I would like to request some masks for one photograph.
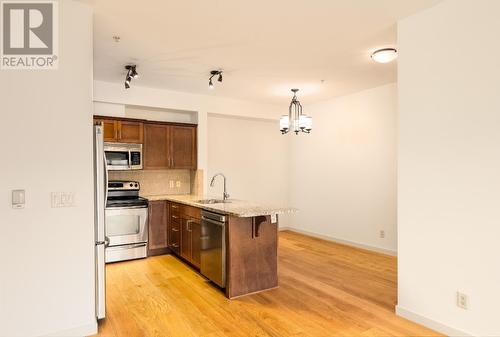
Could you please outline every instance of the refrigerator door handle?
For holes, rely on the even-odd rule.
[[[105,208],[107,206],[108,190],[108,181],[109,183],[108,176],[108,170],[107,161],[105,153],[105,151],[103,151],[104,173],[104,181],[105,185],[104,188],[105,192],[104,199],[104,203],[103,207]]]

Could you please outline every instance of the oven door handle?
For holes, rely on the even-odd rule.
[[[109,246],[109,249],[112,250],[120,250],[125,249],[138,248],[143,247],[147,245],[147,243],[141,243],[137,244],[128,244],[116,246]]]
[[[106,210],[115,210],[138,209],[148,208],[148,206],[146,205],[142,206],[133,206],[117,207],[107,207]]]

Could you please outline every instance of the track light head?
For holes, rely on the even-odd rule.
[[[212,70],[210,73],[211,76],[209,78],[209,88],[212,89],[214,88],[213,82],[212,81],[213,77],[218,75],[218,82],[222,82],[222,70]]]
[[[128,89],[130,88],[130,83],[133,77],[135,79],[139,77],[139,75],[136,70],[136,65],[126,65],[125,68],[127,71],[127,73],[125,83],[125,88]]]

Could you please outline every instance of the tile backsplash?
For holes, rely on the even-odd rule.
[[[128,180],[137,181],[141,184],[140,194],[141,196],[154,195],[177,194],[191,194],[191,180],[192,172],[189,170],[139,170],[135,171],[109,171],[109,180]]]

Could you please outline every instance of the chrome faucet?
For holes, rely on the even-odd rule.
[[[213,187],[215,182],[215,178],[218,176],[222,176],[223,178],[223,186],[224,190],[223,195],[223,201],[227,200],[230,196],[227,192],[226,185],[226,179],[225,175],[221,173],[216,173],[212,178],[210,184],[211,187]]]

